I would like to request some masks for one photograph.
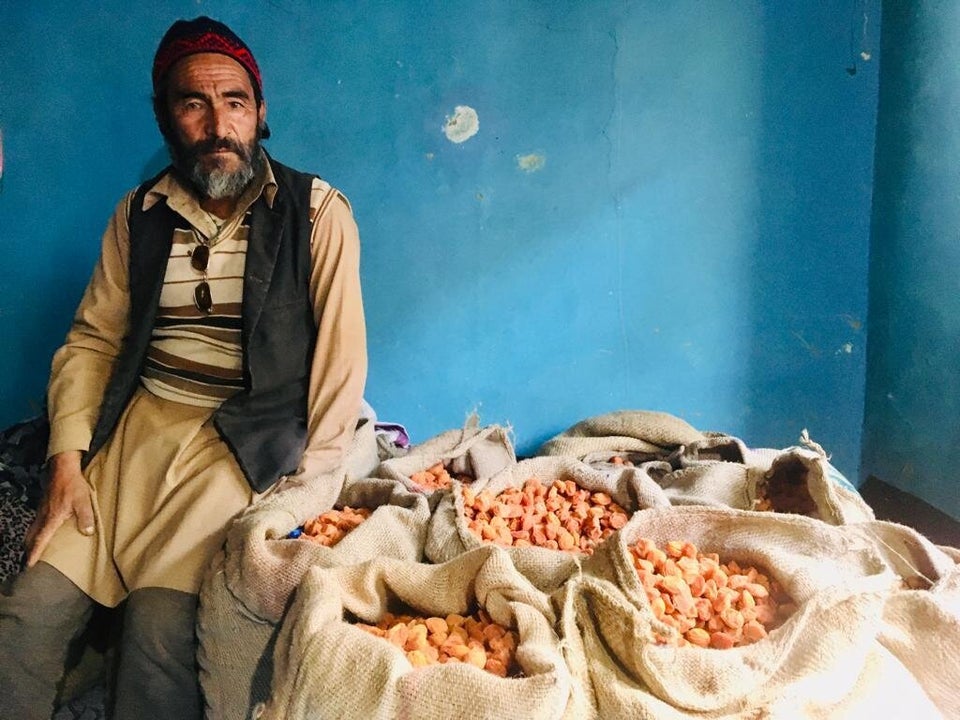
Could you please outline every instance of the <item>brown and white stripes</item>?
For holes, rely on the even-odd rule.
[[[193,405],[215,407],[242,388],[241,309],[243,280],[250,215],[249,211],[228,222],[217,232],[206,237],[197,229],[175,230],[161,294],[157,315],[142,377],[143,385],[153,393],[166,399]],[[204,278],[209,284],[213,305],[209,314],[199,310],[194,301],[194,289]],[[191,254],[202,242],[211,248],[206,273],[202,273],[191,266]]]

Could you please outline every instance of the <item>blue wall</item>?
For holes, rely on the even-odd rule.
[[[155,44],[172,19],[206,13],[225,20],[249,42],[263,69],[273,137],[267,145],[280,160],[319,172],[350,196],[360,226],[371,360],[367,397],[382,418],[405,423],[417,441],[459,424],[476,408],[483,422],[512,423],[520,453],[586,416],[621,408],[659,409],[679,415],[701,429],[729,431],[757,447],[793,445],[804,427],[834,455],[834,462],[848,477],[858,477],[864,389],[868,251],[878,62],[860,57],[861,50],[876,52],[877,0],[806,2],[538,2],[522,0],[475,2],[162,2],[140,5],[107,0],[94,12],[75,2],[4,3],[0,10],[0,120],[7,162],[0,192],[0,232],[9,257],[0,268],[0,333],[8,342],[0,362],[3,425],[38,411],[51,355],[63,336],[94,261],[104,221],[122,192],[162,166],[166,157],[149,109],[149,69]],[[449,141],[442,128],[458,105],[476,109],[480,132],[460,144]]]
[[[960,487],[956,470],[960,465],[960,207],[957,201],[960,173],[960,5],[952,1],[884,4],[882,84],[878,115],[875,196],[870,283],[868,398],[866,403],[863,460],[864,471],[915,494],[960,519]]]

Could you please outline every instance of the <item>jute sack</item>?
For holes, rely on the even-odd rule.
[[[269,698],[273,666],[273,649],[280,625],[252,616],[227,587],[224,566],[224,554],[222,550],[215,558],[205,577],[200,591],[197,630],[199,675],[205,703],[205,720],[235,720],[248,718],[254,705]]]
[[[376,557],[391,557],[416,562],[422,559],[430,512],[426,498],[392,481],[378,478],[347,479],[336,496],[326,492],[311,497],[299,492],[274,496],[264,508],[246,514],[234,523],[227,536],[224,569],[227,587],[235,598],[253,615],[274,622],[279,622],[291,595],[308,569],[313,566],[327,567],[357,563]],[[287,537],[291,530],[333,508],[343,506],[374,508],[372,515],[330,548],[302,538],[293,540]]]
[[[522,487],[527,480],[536,477],[547,487],[554,481],[573,480],[580,488],[606,493],[629,514],[643,508],[669,505],[661,489],[649,476],[634,468],[624,468],[615,476],[601,472],[576,459],[563,456],[545,456],[527,459],[506,468],[485,483],[481,490],[495,495],[508,488]],[[443,494],[431,518],[425,549],[426,557],[434,562],[445,562],[468,551],[488,545],[469,529],[464,513],[462,485],[455,482],[448,493]],[[518,569],[539,588],[548,591],[558,588],[578,567],[582,556],[574,553],[534,546],[505,548]]]
[[[847,524],[874,520],[874,513],[858,493],[835,480],[836,474],[823,451],[796,446],[779,451],[749,449],[740,439],[730,436],[713,436],[681,448],[669,461],[677,469],[659,478],[668,498],[674,505],[707,505],[745,510],[758,509],[765,498],[774,511],[798,512],[834,525]]]
[[[883,619],[879,642],[897,658],[916,680],[945,718],[960,717],[960,624],[960,565],[953,549],[936,547],[926,538],[911,528],[891,523],[873,522],[856,527],[865,537],[875,540],[885,560],[902,581],[902,586],[890,594],[884,606]]]
[[[833,702],[853,687],[878,634],[884,600],[898,580],[871,543],[857,535],[809,518],[701,507],[675,507],[642,511],[588,559],[565,600],[564,639],[579,631],[583,640],[572,643],[568,662],[583,684],[594,688],[601,717],[617,717],[651,702],[644,694],[683,711],[730,713],[752,707],[763,707],[792,692],[791,684],[803,683],[809,693],[834,693],[829,697],[810,697],[811,702]],[[767,637],[751,645],[724,650],[672,646],[678,631],[656,618],[634,568],[628,547],[640,538],[648,538],[663,548],[668,540],[690,541],[703,553],[716,552],[724,563],[735,559],[741,566],[756,566],[779,583],[797,605],[797,610]],[[605,647],[609,662],[595,652]],[[575,657],[577,646],[584,654]]]
[[[374,474],[379,477],[395,480],[414,492],[423,492],[432,498],[431,505],[436,505],[441,492],[422,488],[410,478],[414,475],[441,462],[451,475],[466,475],[473,479],[471,486],[480,487],[485,480],[517,461],[508,429],[497,425],[479,426],[477,416],[473,414],[462,429],[449,430],[411,448],[405,455],[383,460]]]
[[[665,459],[680,446],[701,440],[706,436],[685,421],[667,413],[655,411],[622,410],[582,420],[546,442],[534,454],[543,456],[558,455],[573,457],[588,462],[605,461],[613,455],[620,455],[635,462]]]
[[[589,624],[584,632],[577,626],[576,615],[590,615],[589,605],[584,607],[585,595],[578,579],[565,585],[555,599],[563,613],[561,622],[564,650],[573,674],[573,698],[581,698],[576,717],[585,720],[606,720],[610,718],[635,718],[665,720],[835,720],[874,720],[878,718],[948,718],[956,715],[941,715],[919,685],[896,658],[878,643],[871,644],[860,667],[840,666],[838,671],[811,673],[799,678],[783,674],[775,678],[775,690],[764,689],[749,702],[714,711],[695,711],[678,707],[658,696],[641,680],[624,670],[616,657]],[[586,583],[602,586],[599,592],[612,592],[602,588],[604,581],[590,577]],[[732,650],[703,650],[704,653],[726,653]]]
[[[374,423],[367,418],[361,418],[340,467],[330,474],[311,476],[292,475],[281,480],[231,524],[225,541],[226,557],[224,564],[227,582],[232,593],[253,615],[276,622],[279,618],[290,594],[313,557],[311,551],[285,539],[289,532],[306,521],[334,507],[341,499],[345,483],[367,478],[379,462]],[[369,501],[384,505],[393,488],[371,488],[366,497]],[[411,498],[402,502],[413,503]]]
[[[272,646],[279,628],[276,624],[307,565],[319,554],[327,562],[343,561],[344,548],[333,558],[311,542],[283,539],[295,527],[343,500],[366,500],[376,505],[396,491],[401,498],[407,494],[395,486],[383,487],[384,481],[361,483],[362,490],[356,489],[357,477],[365,477],[377,464],[374,424],[362,418],[339,473],[316,478],[289,477],[251,508],[231,526],[225,547],[208,569],[201,587],[198,614],[198,633],[200,668],[208,718],[228,720],[247,717],[253,704],[268,697],[272,665]],[[398,536],[397,548],[411,540],[409,532]],[[421,507],[421,527],[425,527],[427,512]],[[412,497],[405,501],[412,506],[424,505]],[[348,535],[352,545],[359,540]],[[415,545],[422,549],[422,537]]]
[[[277,642],[272,696],[255,716],[268,720],[415,718],[425,720],[501,720],[505,717],[546,720],[563,717],[568,705],[571,687],[554,630],[554,617],[548,597],[524,580],[502,550],[488,546],[441,565],[409,563],[383,558],[356,566],[330,569],[311,568],[300,587]],[[393,612],[399,602],[414,614],[442,617],[485,609],[493,621],[519,633],[515,658],[523,673],[521,678],[502,678],[467,664],[446,664],[414,669],[401,650],[346,621],[351,615],[366,623],[376,623],[388,609]]]

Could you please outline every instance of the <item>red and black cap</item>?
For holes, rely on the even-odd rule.
[[[262,97],[262,81],[259,68],[248,46],[229,28],[224,24],[205,16],[201,16],[191,20],[177,20],[167,31],[161,40],[155,55],[152,72],[152,79],[155,94],[161,85],[166,74],[175,63],[186,56],[199,53],[218,53],[230,57],[242,65],[250,76],[258,99]]]

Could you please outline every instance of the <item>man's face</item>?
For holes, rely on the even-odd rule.
[[[213,199],[236,198],[254,176],[262,157],[259,147],[259,130],[265,119],[265,104],[257,106],[250,77],[242,66],[230,57],[216,53],[201,53],[188,56],[175,64],[168,75],[166,99],[170,128],[168,143],[174,165],[195,184],[202,194]]]

